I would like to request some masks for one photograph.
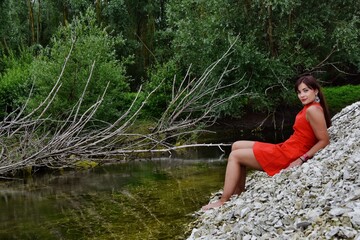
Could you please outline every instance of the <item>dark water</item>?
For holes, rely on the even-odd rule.
[[[161,159],[138,161],[122,164],[97,167],[93,169],[84,171],[58,172],[21,180],[0,183],[0,239],[167,239],[184,238],[187,229],[186,224],[194,219],[189,215],[206,203],[211,192],[218,190],[222,184],[224,173],[224,163],[218,153],[218,158],[208,159]]]
[[[227,146],[225,156],[218,148],[202,148],[179,152],[177,156],[168,157],[104,166],[99,166],[89,170],[71,171],[59,171],[48,173],[36,174],[32,177],[10,181],[0,181],[0,239],[182,239],[187,237],[188,224],[195,219],[190,215],[207,202],[211,193],[222,189],[226,162],[224,161],[230,148]],[[273,135],[264,138],[262,134],[231,131],[225,132],[215,137],[221,142],[231,142],[238,139],[245,139],[278,142],[283,136],[276,140]]]

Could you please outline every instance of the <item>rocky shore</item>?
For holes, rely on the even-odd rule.
[[[353,239],[360,240],[360,101],[345,108],[333,117],[333,125],[329,129],[331,143],[324,149],[320,151],[310,160],[301,166],[286,171],[284,170],[272,177],[268,177],[265,173],[257,172],[250,175],[246,185],[247,191],[238,196],[234,196],[231,200],[221,207],[204,212],[200,211],[195,214],[197,219],[191,225],[191,234],[187,239],[242,239],[246,240],[259,239]],[[212,197],[211,202],[219,198],[219,193],[215,193]]]

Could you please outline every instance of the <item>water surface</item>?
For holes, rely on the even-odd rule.
[[[219,190],[222,186],[224,174],[225,163],[219,153],[216,158],[191,159],[173,158],[168,158],[130,162],[121,164],[102,166],[89,170],[48,173],[21,180],[0,183],[0,239],[177,239],[186,237],[187,224],[195,219],[190,215],[207,202],[211,192]]]
[[[0,239],[181,239],[186,238],[188,229],[187,225],[195,219],[191,215],[207,202],[211,193],[222,189],[226,164],[225,160],[231,147],[224,147],[225,155],[217,148],[206,147],[197,149],[178,151],[177,156],[131,161],[125,163],[103,166],[99,166],[89,170],[73,171],[59,171],[43,173],[12,181],[0,181]],[[272,131],[263,131],[261,135],[256,132],[234,131],[234,129],[224,129],[217,134],[216,139],[221,142],[231,142],[241,139],[245,139],[272,142],[279,142],[286,138],[283,134],[277,135]],[[204,143],[209,139],[204,135]]]

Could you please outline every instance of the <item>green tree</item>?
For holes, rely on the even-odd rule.
[[[103,103],[97,114],[98,118],[109,121],[118,118],[127,107],[129,103],[128,95],[129,91],[124,64],[129,59],[125,59],[121,62],[115,59],[115,45],[125,43],[121,36],[116,37],[112,37],[96,23],[96,12],[90,9],[83,16],[81,13],[79,18],[75,18],[70,24],[60,27],[58,31],[53,38],[49,47],[44,50],[33,63],[32,75],[35,81],[36,87],[36,94],[31,106],[37,106],[45,97],[55,83],[61,71],[62,66],[71,48],[72,43],[74,40],[74,47],[66,66],[62,79],[62,85],[53,104],[51,105],[50,113],[56,116],[60,115],[65,118],[76,102],[80,99],[81,95],[91,71],[91,67],[94,61],[96,63],[92,74],[92,78],[87,89],[83,106],[83,110],[91,106],[102,93],[108,83],[110,84],[107,93],[106,98]]]
[[[30,71],[33,58],[33,52],[31,48],[26,48],[21,50],[19,54],[16,54],[13,52],[8,53],[7,56],[3,56],[2,61],[5,67],[5,71],[0,74],[0,119],[2,119],[7,115],[19,108],[23,106],[24,100],[28,95],[31,88],[31,76]]]
[[[238,99],[223,108],[223,114],[238,115],[238,107],[245,104],[246,108],[263,111],[274,111],[279,106],[286,105],[289,94],[293,94],[292,89],[293,81],[298,75],[308,72],[314,73],[323,80],[341,76],[338,70],[358,72],[359,60],[359,22],[360,4],[355,0],[335,1],[327,1],[271,0],[242,0],[238,1],[228,0],[222,1],[170,0],[166,6],[168,23],[166,31],[172,39],[171,45],[175,61],[179,63],[184,72],[191,63],[193,74],[199,76],[208,65],[217,59],[235,37],[239,37],[230,60],[230,68],[236,69],[226,77],[229,82],[235,81],[245,75],[249,80],[249,89],[253,94],[248,98],[239,103]],[[227,95],[237,89],[233,89],[221,94]]]
[[[155,88],[160,87],[155,94],[151,95],[147,102],[145,109],[144,117],[158,117],[162,115],[171,100],[172,96],[174,90],[173,87],[178,87],[180,81],[179,70],[177,64],[173,61],[168,61],[168,62],[154,66],[150,69],[148,74],[150,79],[145,83],[145,87],[144,92],[149,93]]]
[[[26,46],[27,44],[28,30],[26,22],[27,22],[27,9],[26,2],[22,1],[6,0],[8,1],[0,1],[0,54],[8,54],[10,51],[18,49],[22,45]],[[1,72],[4,69],[0,69]]]
[[[135,60],[133,65],[128,66],[128,72],[135,80],[131,83],[132,89],[136,89],[148,78],[147,71],[150,67],[158,61],[158,56],[155,55],[156,49],[160,49],[164,46],[157,45],[156,38],[157,32],[165,27],[165,4],[166,0],[158,0],[154,1],[144,0],[112,0],[103,5],[102,11],[103,23],[107,25],[116,33],[121,33],[127,41],[126,49],[119,49],[122,51],[126,51],[134,55]]]

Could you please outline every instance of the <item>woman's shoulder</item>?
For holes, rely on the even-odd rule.
[[[307,112],[322,111],[323,113],[323,109],[320,103],[315,102],[310,104],[309,104],[306,109]]]
[[[306,110],[306,114],[311,117],[322,116],[324,116],[324,112],[322,106],[318,103],[314,103],[310,105],[309,105]]]

